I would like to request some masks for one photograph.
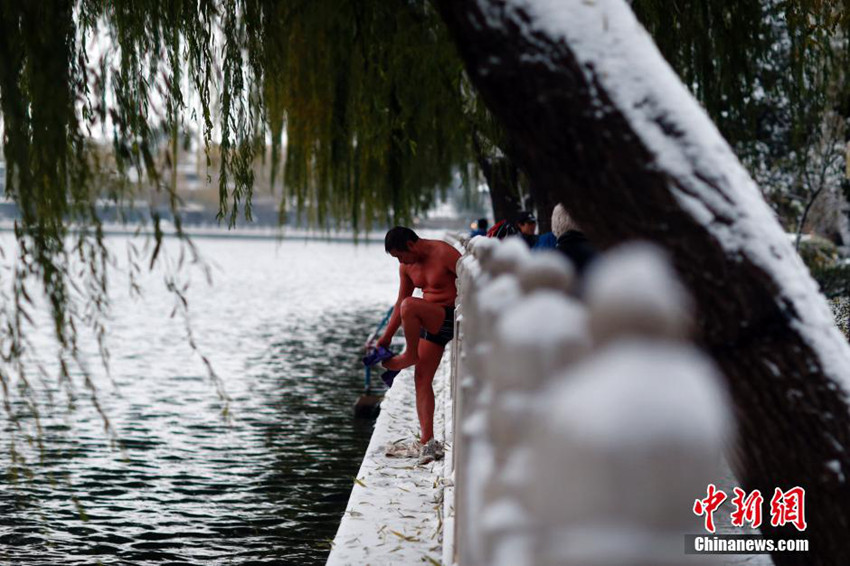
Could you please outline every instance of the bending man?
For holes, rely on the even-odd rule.
[[[385,238],[385,250],[399,261],[400,280],[398,297],[386,330],[378,341],[378,345],[388,347],[393,336],[401,325],[404,331],[406,346],[402,353],[383,362],[383,366],[389,370],[398,370],[415,365],[414,376],[416,396],[416,406],[421,432],[419,443],[398,447],[397,452],[389,455],[420,456],[419,464],[423,464],[442,457],[442,448],[433,436],[434,398],[432,382],[446,345],[453,337],[454,321],[454,306],[456,295],[456,264],[460,256],[459,252],[445,242],[420,238],[409,228],[398,226],[388,231]],[[412,297],[415,288],[422,288],[423,298]]]

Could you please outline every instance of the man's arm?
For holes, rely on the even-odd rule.
[[[403,300],[412,295],[415,288],[412,281],[406,272],[404,265],[399,265],[399,272],[400,279],[399,290],[399,294],[392,313],[385,330],[381,337],[377,342],[378,346],[388,347],[401,322],[400,313],[400,307]]]
[[[451,245],[450,248],[447,252],[447,265],[450,272],[457,278],[457,264],[461,257],[461,254]]]
[[[447,243],[446,244],[442,251],[443,262],[449,272],[456,278],[457,276],[457,263],[461,256],[455,247]]]

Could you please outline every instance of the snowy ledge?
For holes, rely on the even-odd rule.
[[[412,459],[397,459],[385,457],[384,450],[387,444],[402,439],[408,441],[417,437],[419,429],[416,411],[412,368],[400,374],[384,398],[370,443],[354,484],[348,505],[333,543],[327,565],[434,564],[443,564],[444,509],[450,509],[451,491],[448,476],[452,456],[450,443],[446,441],[446,454],[444,460],[421,467]],[[450,369],[452,348],[447,348],[434,380],[435,402],[434,434],[438,440],[451,439]]]

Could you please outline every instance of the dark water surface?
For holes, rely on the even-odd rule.
[[[185,323],[179,317],[169,318],[175,299],[162,288],[162,273],[147,274],[143,299],[128,298],[123,278],[117,276],[109,338],[113,384],[103,375],[97,375],[98,397],[125,450],[111,449],[101,418],[78,387],[76,409],[45,411],[43,463],[34,465],[35,479],[0,483],[0,563],[60,565],[123,564],[324,564],[371,432],[372,423],[353,420],[350,407],[363,386],[358,347],[395,296],[397,267],[379,246],[344,244],[259,241],[197,240],[203,255],[217,265],[211,289],[195,271],[188,293],[192,330],[201,350],[208,355],[230,398],[231,423],[222,418],[222,404],[200,358],[187,344]],[[37,463],[40,453],[20,444],[17,448]],[[9,469],[9,450],[0,450],[0,470]],[[111,242],[120,256],[128,242],[117,237]]]

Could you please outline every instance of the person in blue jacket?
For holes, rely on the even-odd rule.
[[[473,237],[480,235],[481,236],[487,236],[488,222],[487,218],[481,218],[477,220],[475,229],[471,231],[470,236]]]
[[[556,244],[556,239],[553,233],[549,232],[539,235],[535,234],[537,226],[536,218],[533,213],[526,211],[521,211],[515,218],[514,223],[523,239],[530,248],[535,250],[540,249],[554,249]]]

